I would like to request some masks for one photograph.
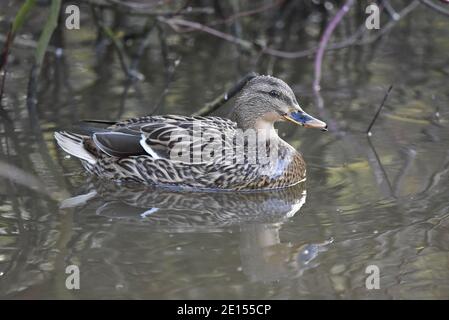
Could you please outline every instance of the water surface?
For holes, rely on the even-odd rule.
[[[63,32],[64,55],[61,60],[49,55],[39,86],[38,103],[39,128],[30,126],[25,100],[30,64],[30,48],[20,46],[14,47],[4,100],[11,121],[1,119],[1,160],[37,175],[53,198],[2,178],[0,187],[0,298],[153,298],[172,299],[237,298],[242,299],[367,298],[449,298],[449,96],[448,85],[449,20],[421,7],[405,18],[386,36],[372,44],[327,52],[324,59],[321,96],[323,108],[311,90],[313,79],[313,56],[290,61],[264,56],[255,66],[253,58],[242,53],[233,45],[203,34],[195,34],[192,40],[169,37],[170,60],[181,59],[166,95],[160,98],[167,81],[159,48],[151,45],[139,67],[146,80],[137,82],[128,89],[117,58],[110,49],[99,62],[94,49],[95,33],[89,22],[78,32]],[[284,124],[279,126],[281,136],[304,154],[308,167],[307,183],[289,190],[250,194],[172,193],[160,190],[133,189],[100,183],[84,174],[81,165],[58,149],[52,136],[54,131],[86,118],[117,119],[149,114],[160,100],[157,113],[191,114],[221,93],[241,76],[251,70],[274,74],[291,85],[304,109],[328,122],[331,130],[325,133]],[[390,83],[395,86],[369,140],[364,133]],[[79,265],[81,274],[81,289],[69,291],[65,287],[65,267],[72,264]],[[380,290],[367,290],[365,268],[376,264],[380,270]],[[90,200],[79,206],[65,208],[63,199],[90,193]],[[304,37],[304,46],[316,44],[316,37]],[[216,113],[225,116],[231,108],[227,105]]]

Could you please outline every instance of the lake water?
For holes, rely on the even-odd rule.
[[[324,56],[321,98],[313,94],[313,56],[292,60],[263,56],[258,59],[238,50],[235,45],[201,33],[180,37],[170,31],[167,37],[168,63],[180,59],[173,76],[166,74],[157,35],[153,39],[138,68],[145,78],[126,89],[126,81],[113,47],[95,52],[96,31],[91,21],[85,17],[80,30],[57,32],[55,41],[64,47],[62,59],[49,54],[39,82],[38,97],[38,127],[31,126],[26,104],[27,85],[33,51],[26,41],[37,36],[37,26],[46,16],[32,17],[11,56],[3,103],[11,121],[2,113],[0,125],[0,162],[10,164],[36,176],[46,187],[35,190],[0,177],[0,298],[117,299],[202,299],[206,298],[269,299],[368,299],[449,298],[449,55],[449,18],[420,6],[394,26],[387,35],[371,44],[330,51]],[[102,183],[86,175],[78,161],[68,157],[55,144],[52,133],[82,119],[119,119],[148,114],[158,105],[157,114],[191,114],[223,92],[248,71],[273,74],[290,84],[304,109],[331,124],[327,133],[286,124],[279,125],[280,135],[302,153],[308,165],[308,178],[305,184],[288,190],[249,194],[219,193],[178,193],[161,190],[137,189]],[[286,51],[316,46],[317,37],[313,29],[300,34],[301,26],[294,22],[290,36],[284,38]],[[65,289],[68,265],[78,265],[81,277],[79,290]],[[365,285],[367,266],[376,265],[380,273],[380,289],[368,290]],[[368,139],[365,132],[390,84],[394,87]],[[64,200],[84,193],[92,196],[84,205],[66,208]],[[1,15],[1,34],[7,31],[6,17],[11,17],[18,8],[8,5]],[[340,39],[357,26],[347,22],[336,31],[335,39]],[[231,108],[226,104],[217,114],[226,115]],[[161,97],[168,79],[168,91]]]

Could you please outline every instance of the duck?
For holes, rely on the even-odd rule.
[[[250,78],[243,86],[236,97],[231,116],[227,118],[211,116],[156,115],[144,116],[118,121],[91,121],[106,127],[90,127],[82,132],[66,131],[56,131],[54,136],[59,147],[73,157],[80,159],[86,171],[102,179],[111,180],[121,184],[126,182],[185,190],[212,191],[255,191],[285,188],[293,186],[306,180],[306,164],[301,153],[281,138],[274,126],[276,122],[287,121],[306,128],[316,128],[327,132],[326,123],[306,113],[300,106],[293,91],[287,83],[273,76],[258,75]]]

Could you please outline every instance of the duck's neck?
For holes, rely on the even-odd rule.
[[[277,119],[278,115],[276,114],[267,113],[258,116],[252,113],[252,117],[241,116],[241,114],[237,112],[234,112],[231,119],[237,123],[237,127],[242,130],[246,132],[253,131],[258,134],[261,134],[265,136],[270,139],[279,138],[275,128],[274,129],[274,124]]]
[[[262,134],[268,139],[275,139],[279,138],[279,137],[272,121],[270,121],[263,119],[259,119],[254,122],[254,130],[260,134]]]

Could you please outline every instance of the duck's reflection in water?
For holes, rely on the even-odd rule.
[[[313,260],[331,244],[331,239],[318,243],[283,243],[280,239],[280,230],[284,222],[298,213],[306,200],[305,184],[301,184],[287,189],[261,192],[247,192],[243,193],[227,192],[182,192],[164,189],[123,186],[97,182],[88,184],[86,193],[63,201],[61,208],[82,208],[79,214],[95,212],[95,215],[148,227],[149,231],[165,232],[169,233],[224,232],[231,227],[238,227],[240,231],[240,241],[239,248],[243,273],[252,281],[276,281],[293,269],[295,274],[300,276],[306,270],[315,266]]]
[[[251,281],[275,281],[284,275],[291,275],[289,270],[294,270],[297,276],[301,276],[305,270],[315,267],[318,264],[313,262],[320,252],[326,251],[328,246],[332,243],[332,239],[324,241],[321,243],[304,243],[300,244],[284,243],[280,242],[279,232],[281,227],[281,223],[267,224],[242,225],[241,230],[240,252],[243,271]]]

